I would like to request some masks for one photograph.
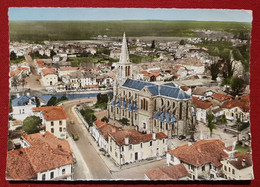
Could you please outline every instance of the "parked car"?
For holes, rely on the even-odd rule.
[[[79,136],[75,133],[73,133],[72,136],[74,141],[77,141],[79,138]]]

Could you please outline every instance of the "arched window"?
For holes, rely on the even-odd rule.
[[[167,107],[171,106],[170,105],[170,102],[168,100],[167,102]]]
[[[164,103],[164,102],[162,98],[161,101],[161,107]]]
[[[182,102],[180,102],[180,106],[179,119],[182,119]]]

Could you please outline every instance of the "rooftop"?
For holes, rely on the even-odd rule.
[[[212,97],[218,100],[219,101],[224,101],[228,100],[232,98],[232,96],[224,94],[219,93],[215,93],[211,95],[213,96]]]
[[[238,160],[236,161],[230,161],[230,164],[234,166],[234,167],[238,169],[242,169],[252,166],[252,155],[249,153],[235,153],[234,157]]]
[[[56,74],[56,70],[52,68],[46,68],[42,70],[43,75],[45,76],[49,74]]]
[[[45,120],[49,121],[52,120],[57,120],[66,119],[67,117],[66,113],[65,112],[61,106],[48,106],[44,107],[37,107],[33,108],[33,111],[36,112],[42,112],[44,116]]]
[[[178,180],[180,178],[186,177],[190,174],[189,173],[183,164],[177,164],[179,165],[175,165],[159,168],[150,170],[146,172],[147,177],[151,180]]]
[[[7,152],[7,162],[6,175],[8,179],[12,179],[23,180],[35,178],[37,177],[37,173],[40,172],[53,169],[73,163],[73,158],[71,150],[69,145],[67,141],[59,139],[47,131],[44,135],[40,133],[33,134],[24,136],[24,139],[28,141],[32,145],[29,147]]]
[[[108,135],[111,133],[116,132],[120,129],[117,127],[107,123],[100,120],[98,120],[94,122],[94,123],[99,130],[102,135],[103,135],[106,140],[107,142],[108,140]]]
[[[229,156],[224,150],[227,149],[223,141],[216,139],[218,140],[203,140],[196,142],[192,145],[188,145],[188,144],[178,147],[177,148],[173,150],[169,150],[168,153],[176,157],[180,160],[195,166],[201,166],[205,164],[212,163],[217,167],[221,166],[220,160]]]
[[[197,108],[206,109],[210,108],[213,104],[210,102],[201,100],[197,97],[192,97],[193,99],[193,103]]]
[[[36,105],[36,103],[35,99],[31,96],[25,95],[23,95],[19,97],[12,100],[12,106],[24,106],[29,104],[29,103],[31,99],[31,104],[34,105]]]
[[[249,95],[244,95],[246,96],[242,96],[240,100],[230,100],[225,102],[222,106],[222,108],[232,109],[233,108],[238,107],[242,110],[244,111],[242,112],[249,112],[250,108],[250,104]]]

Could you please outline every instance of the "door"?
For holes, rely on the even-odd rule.
[[[135,155],[135,160],[138,160],[138,152],[136,152]]]

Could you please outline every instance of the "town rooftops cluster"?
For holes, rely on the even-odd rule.
[[[122,86],[125,87],[141,91],[144,87],[147,87],[151,94],[152,94],[155,96],[162,96],[174,98],[182,100],[188,99],[192,98],[182,90],[180,88],[174,87],[176,86],[172,83],[161,84],[163,85],[158,85],[154,83],[137,80],[129,79],[128,78]]]
[[[18,74],[24,70],[30,71],[29,70],[31,69],[28,67],[19,67],[19,68],[10,72],[10,76],[12,77]]]
[[[226,148],[224,143],[220,140],[203,140],[196,142],[192,145],[188,145],[188,144],[181,146],[173,150],[169,150],[168,153],[178,158],[178,159],[193,165],[196,166],[200,166],[209,163],[213,163],[216,167],[222,166],[220,162],[223,158],[227,158],[229,155],[224,151],[228,149]]]
[[[50,74],[56,74],[57,73],[55,69],[51,68],[46,68],[42,70],[42,72],[44,76]]]
[[[7,152],[7,164],[6,175],[8,179],[12,179],[23,180],[28,179],[37,178],[37,173],[53,169],[59,167],[74,163],[73,162],[73,158],[71,150],[69,145],[67,141],[59,139],[47,131],[45,134],[38,133],[24,136],[23,137],[31,146]]]
[[[36,112],[42,112],[44,116],[45,120],[49,121],[51,120],[55,120],[66,119],[67,117],[66,113],[65,112],[61,106],[48,106],[44,107],[37,107],[33,108],[33,111]]]
[[[205,101],[201,100],[197,97],[192,97],[193,99],[193,103],[196,107],[204,109],[206,109],[210,108],[213,104],[210,102]]]
[[[242,99],[239,100],[230,100],[225,102],[222,106],[222,108],[226,108],[229,109],[233,108],[238,107],[245,112],[249,112],[250,108],[250,104],[248,103],[250,103],[249,99],[249,95],[246,95],[240,98]]]
[[[252,166],[252,155],[249,153],[235,153],[234,157],[237,159],[235,160],[230,161],[230,164],[234,166],[234,167],[238,169],[242,169]]]
[[[113,132],[115,132],[119,130],[119,128],[110,124],[107,123],[100,120],[95,121],[94,123],[104,137],[107,142],[108,140],[108,135]]]

